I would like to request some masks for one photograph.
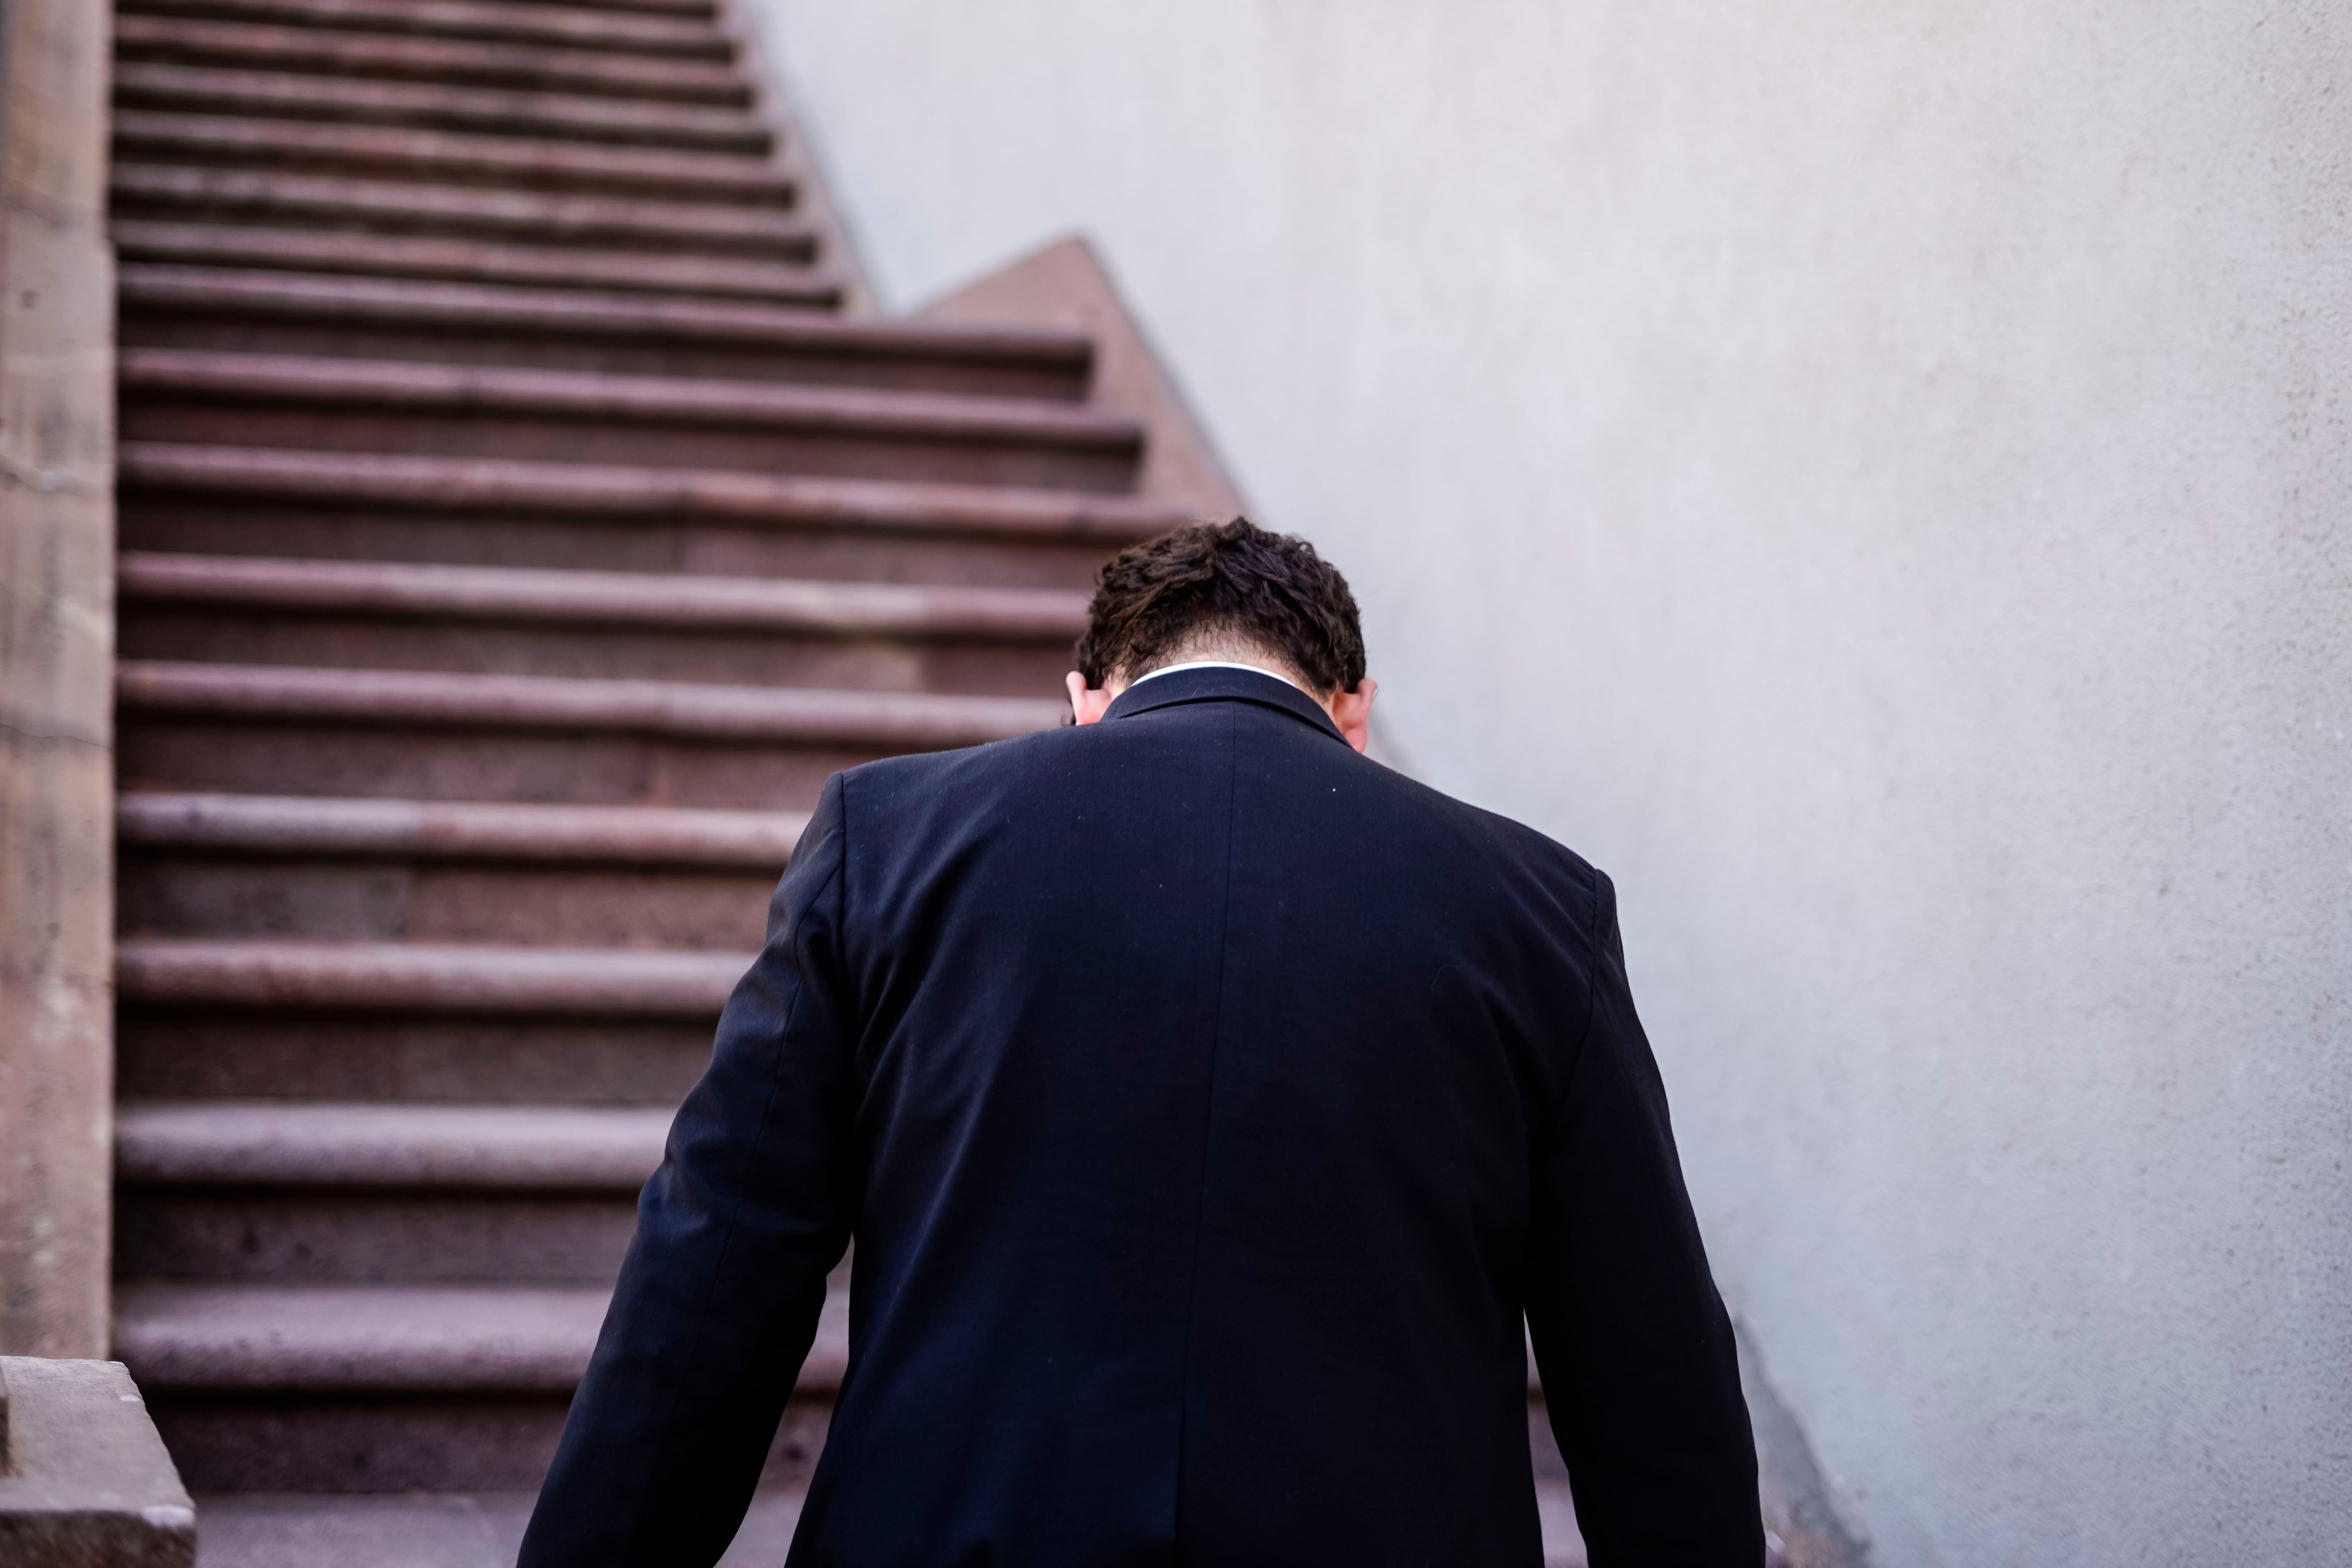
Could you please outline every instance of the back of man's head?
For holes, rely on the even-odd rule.
[[[1356,605],[1345,578],[1302,538],[1265,531],[1243,517],[1224,523],[1192,525],[1120,552],[1103,566],[1076,658],[1086,685],[1127,685],[1167,664],[1209,659],[1277,663],[1319,697],[1356,691],[1365,675],[1366,659]]]

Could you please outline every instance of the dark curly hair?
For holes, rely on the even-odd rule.
[[[1365,653],[1356,604],[1345,578],[1301,538],[1267,532],[1240,517],[1223,524],[1193,524],[1122,551],[1102,566],[1091,603],[1087,629],[1076,646],[1076,666],[1089,686],[1098,688],[1115,675],[1130,682],[1186,648],[1227,638],[1281,656],[1316,692],[1354,691],[1365,674]]]

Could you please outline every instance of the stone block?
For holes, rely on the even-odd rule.
[[[12,1568],[194,1568],[196,1539],[194,1510],[135,1385],[121,1363],[0,1356],[0,1561]]]

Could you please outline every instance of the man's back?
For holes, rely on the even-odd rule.
[[[1139,685],[1101,726],[1009,747],[864,768],[843,784],[852,984],[875,1005],[866,1101],[877,1131],[854,1270],[854,1368],[807,1518],[820,1531],[913,1494],[940,1501],[881,1558],[962,1544],[954,1520],[992,1535],[1009,1519],[1066,1530],[1078,1498],[1107,1539],[1183,1541],[1204,1561],[1443,1561],[1468,1540],[1499,1540],[1517,1559],[1534,1549],[1518,1290],[1528,1193],[1524,1094],[1539,1094],[1583,1020],[1583,977],[1526,938],[1591,925],[1593,883],[1558,852],[1513,866],[1496,819],[1476,817],[1356,755],[1302,697],[1266,675],[1204,670]],[[1535,971],[1550,1016],[1524,1019],[1556,1040],[1529,1052],[1485,1014]],[[942,1409],[970,1433],[940,1440]],[[1185,700],[1238,689],[1265,700]],[[860,853],[867,823],[885,848]]]
[[[683,1111],[526,1551],[526,1562],[710,1561],[730,1535],[813,1331],[824,1276],[854,1228],[851,1361],[792,1554],[794,1563],[1530,1563],[1540,1560],[1528,1448],[1522,1312],[1531,1326],[1594,1561],[1760,1562],[1752,1458],[1730,1343],[1676,1170],[1662,1092],[1626,995],[1606,879],[1530,831],[1447,800],[1357,756],[1311,699],[1263,674],[1215,668],[1163,674],[1129,687],[1100,726],[856,769],[834,780],[777,901],[769,948],[730,1007],[710,1074]]]

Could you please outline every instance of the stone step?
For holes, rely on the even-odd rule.
[[[806,810],[828,774],[885,755],[981,743],[1063,723],[1066,701],[909,692],[778,688],[697,683],[128,661],[118,668],[118,774],[124,789]]]
[[[1139,497],[990,486],[615,465],[125,441],[119,455],[119,483],[134,496],[197,495],[247,505],[269,501],[452,513],[468,517],[517,513],[574,518],[603,516],[646,524],[726,523],[779,529],[840,528],[888,535],[976,535],[1044,545],[1073,540],[1094,559],[1192,519],[1189,509]]]
[[[685,297],[447,283],[130,262],[120,267],[121,341],[127,346],[191,348],[744,379],[812,382],[1074,402],[1086,397],[1092,371],[1091,340],[1064,332],[957,329],[849,319],[804,308]]]
[[[532,1396],[551,1396],[538,1438],[551,1448],[566,1398],[585,1369],[609,1297],[609,1288],[438,1284],[391,1286],[135,1281],[117,1286],[113,1350],[148,1396],[173,1451],[236,1452],[221,1428],[266,1411],[276,1415],[281,1452],[284,1426],[310,1417],[344,1444],[394,1451],[357,1468],[369,1480],[348,1490],[403,1490],[388,1471],[404,1467],[407,1485],[418,1485],[421,1473],[452,1474],[446,1451],[439,1464],[394,1447],[463,1448],[463,1431],[486,1415],[473,1400],[529,1401]],[[806,1442],[814,1404],[838,1391],[848,1356],[848,1303],[845,1269],[831,1280],[817,1333],[795,1389],[803,1419],[784,1440]],[[193,1478],[196,1487],[268,1488],[269,1477],[215,1472]],[[404,1420],[387,1399],[440,1401],[428,1420]],[[510,1455],[520,1433],[499,1422],[489,1435]],[[305,1466],[295,1472],[315,1490],[342,1490]],[[1530,1430],[1543,1422],[1539,1392],[1530,1378]],[[787,1479],[772,1453],[769,1477]],[[519,1484],[530,1484],[537,1474],[524,1468]],[[814,1461],[814,1443],[800,1460]]]
[[[575,9],[697,18],[716,23],[719,16],[719,0],[523,0],[523,3],[558,5]]]
[[[1116,494],[1135,484],[1144,432],[1131,418],[1057,402],[868,388],[456,364],[125,347],[117,365],[121,440],[412,454],[552,463],[578,461],[846,477],[887,477]]]
[[[626,619],[606,623],[548,614],[504,618],[458,606],[443,614],[407,609],[336,614],[295,604],[247,606],[193,601],[143,603],[122,620],[118,636],[119,656],[136,661],[664,682],[881,693],[924,691],[985,697],[1052,698],[1071,664],[1072,638],[979,634],[848,634],[817,626],[786,630],[733,629],[716,617],[708,625]],[[671,580],[666,574],[644,574],[653,582]]]
[[[833,773],[908,749],[892,742],[726,737],[642,727],[525,727],[452,725],[444,718],[361,713],[310,717],[165,706],[125,709],[117,745],[118,777],[126,789],[468,800],[508,800],[561,804],[804,810],[814,806],[824,779]],[[448,680],[509,680],[517,677],[442,676]]]
[[[732,61],[734,47],[708,17],[635,14],[578,5],[499,0],[117,0],[121,15],[308,27],[514,45],[605,50],[642,57]]]
[[[290,1284],[567,1284],[611,1287],[633,1229],[637,1190],[660,1162],[672,1112],[667,1107],[344,1103],[279,1101],[123,1103],[117,1114],[115,1271],[123,1278]]]
[[[380,175],[417,183],[442,181],[543,191],[571,191],[790,207],[797,197],[793,174],[766,157],[488,135],[479,133],[118,108],[110,123],[117,155],[155,165],[264,165],[279,172]]]
[[[118,357],[121,436],[128,441],[303,447],[546,461],[594,461],[861,477],[893,476],[959,483],[1118,492],[1134,483],[1144,434],[1136,421],[1084,405],[884,389],[167,349],[124,349]]]
[[[585,948],[621,947],[745,951],[761,943],[769,899],[804,817],[799,813],[215,795],[134,790],[120,795],[116,920],[125,936],[317,940]]]
[[[536,1491],[475,1491],[383,1496],[213,1493],[197,1498],[204,1523],[199,1568],[310,1568],[313,1563],[361,1568],[514,1568]],[[755,1494],[740,1527],[718,1568],[774,1568],[785,1560],[805,1497],[799,1490],[763,1490]],[[1545,1568],[1584,1568],[1582,1557],[1548,1560]]]
[[[676,1104],[709,1063],[712,1021],[709,1016],[525,1014],[507,1012],[308,1010],[262,1005],[179,1006],[122,998],[117,1012],[116,1070],[119,1092],[132,1098],[308,1099],[475,1103]]]
[[[142,936],[277,938],[572,947],[642,946],[740,951],[760,945],[769,896],[806,818],[800,813],[249,796],[132,790],[119,796],[117,922],[124,933]]]
[[[114,1172],[140,1213],[130,1220],[129,1251],[118,1250],[118,1275],[154,1279],[158,1250],[152,1242],[161,1200],[166,1223],[192,1217],[235,1224],[240,1202],[271,1228],[284,1228],[293,1212],[307,1207],[313,1228],[321,1206],[361,1206],[386,1193],[373,1211],[414,1252],[445,1265],[450,1252],[480,1251],[477,1237],[488,1215],[514,1249],[548,1249],[526,1233],[535,1224],[572,1230],[556,1240],[576,1241],[581,1209],[600,1209],[604,1231],[585,1275],[608,1286],[630,1232],[636,1194],[661,1161],[674,1111],[669,1106],[468,1105],[284,1101],[143,1103],[131,1099],[117,1108]],[[346,1221],[336,1239],[363,1253],[393,1250]],[[226,1250],[242,1253],[236,1266],[250,1270],[257,1253],[274,1253],[249,1232]],[[174,1211],[157,1194],[194,1191],[197,1208]],[[259,1200],[230,1189],[266,1189],[279,1195],[267,1216],[252,1207]],[[1531,1352],[1527,1360],[1528,1394],[1542,1397]],[[491,1252],[474,1260],[491,1278],[501,1265]],[[315,1280],[318,1248],[298,1262]]]
[[[118,1181],[145,1185],[505,1190],[634,1196],[661,1161],[672,1110],[562,1106],[470,1106],[258,1102],[131,1103],[117,1106],[114,1167]]]
[[[751,960],[751,954],[613,949],[572,949],[414,944],[132,938],[118,945],[116,967],[117,995],[135,1004],[315,1010],[383,1009],[419,1013],[512,1014],[714,1019]]]
[[[432,83],[242,70],[130,60],[117,65],[111,86],[118,108],[268,117],[283,120],[533,137],[591,145],[632,144],[752,156],[769,155],[776,141],[772,132],[742,110],[703,109],[661,101],[453,87]]]
[[[118,1179],[111,1253],[118,1277],[192,1284],[342,1287],[501,1286],[611,1289],[635,1228],[636,1192],[586,1192],[571,1189],[404,1187],[343,1184],[157,1183]]]
[[[533,3],[562,4],[572,8],[697,18],[716,21],[719,16],[719,0],[530,0]]]
[[[940,587],[201,555],[129,553],[121,559],[119,657],[140,660],[515,674],[1050,698],[1059,687],[1084,616],[1084,597],[1062,591]]]
[[[286,1286],[236,1284],[129,1283],[117,1289],[114,1352],[139,1383],[192,1490],[351,1491],[446,1490],[459,1485],[534,1487],[552,1453],[568,1397],[584,1369],[608,1300],[604,1288]],[[845,1294],[832,1293],[766,1471],[770,1485],[806,1482],[847,1357]]]
[[[135,1283],[115,1290],[115,1354],[150,1394],[299,1392],[305,1394],[568,1394],[578,1385],[605,1315],[609,1290],[453,1286],[288,1288],[284,1286],[181,1286],[177,1283]],[[849,1358],[849,1312],[845,1293],[829,1307],[799,1381],[806,1392],[834,1392]]]
[[[292,1568],[312,1563],[332,1563],[339,1568],[415,1568],[427,1561],[436,1568],[513,1568],[537,1494],[525,1491],[417,1494],[392,1497],[327,1497],[257,1494],[206,1496],[198,1500],[205,1529],[202,1568]],[[803,1492],[769,1490],[756,1494],[719,1568],[772,1568],[785,1559],[804,1500]],[[1589,1558],[1576,1526],[1572,1498],[1564,1480],[1538,1482],[1537,1500],[1543,1540],[1543,1568],[1587,1568]],[[1767,1568],[1785,1568],[1785,1558],[1768,1557]]]
[[[322,229],[275,228],[232,223],[177,222],[116,216],[109,229],[121,260],[488,284],[656,293],[833,309],[844,297],[839,278],[816,264],[707,256],[509,244],[470,239]]]
[[[604,630],[634,627],[689,631],[757,631],[872,637],[1071,642],[1085,629],[1086,600],[1071,591],[767,580],[130,552],[119,560],[118,597],[129,605],[195,605],[259,612],[491,622],[532,622]]]
[[[1088,590],[1109,549],[1080,537],[1028,538],[981,530],[866,528],[849,521],[680,517],[597,509],[572,516],[552,511],[413,507],[360,500],[307,502],[262,497],[241,500],[194,491],[133,491],[125,486],[119,513],[121,539],[125,548],[175,553],[510,566],[529,570],[583,570],[890,583]]]
[[[118,61],[159,62],[359,78],[422,81],[446,87],[499,88],[741,108],[752,103],[752,90],[733,66],[720,62],[652,58],[582,49],[378,35],[329,29],[126,15],[116,18],[113,45]]]
[[[924,692],[861,692],[635,680],[576,680],[564,677],[126,661],[117,670],[117,701],[125,716],[165,715],[280,723],[307,721],[499,731],[620,732],[699,740],[859,745],[918,751],[980,744],[1055,727],[1066,716],[1067,700],[965,695]]]
[[[168,852],[346,859],[387,858],[408,860],[646,867],[700,867],[781,873],[807,821],[805,813],[557,806],[509,802],[405,800],[129,791],[117,800],[118,843],[130,854]]]
[[[117,927],[125,937],[359,942],[554,948],[656,947],[664,950],[744,951],[760,945],[779,870],[553,861],[507,862],[483,858],[404,857],[379,852],[295,855],[186,849],[141,850],[126,846],[118,861]]]
[[[589,861],[503,861],[487,856],[407,856],[378,851],[298,853],[247,849],[142,849],[126,844],[115,872],[115,921],[124,938],[199,938],[542,947],[645,947],[697,952],[743,952],[761,944],[780,868]]]
[[[751,205],[598,196],[455,184],[433,184],[196,165],[116,162],[110,189],[118,219],[222,222],[358,228],[416,236],[527,242],[536,246],[620,251],[637,247],[804,265],[817,258],[818,233],[792,211]]]

